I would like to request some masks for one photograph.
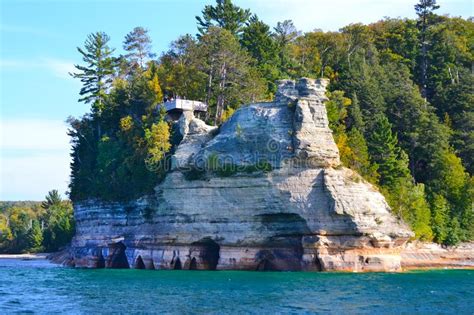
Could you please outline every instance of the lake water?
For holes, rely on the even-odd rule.
[[[88,270],[57,267],[45,261],[0,260],[0,314],[17,312],[94,314],[101,313],[150,313],[203,314],[243,313],[266,314],[285,313],[298,314],[302,313],[369,314],[411,314],[415,313],[430,314],[448,313],[453,314],[474,314],[474,271],[462,271],[452,270],[413,272],[394,274],[373,273],[369,274],[281,272],[234,272],[117,270]]]

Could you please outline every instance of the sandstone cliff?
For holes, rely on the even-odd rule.
[[[164,181],[156,187],[154,194],[129,203],[105,203],[90,201],[75,205],[77,232],[72,244],[68,264],[80,267],[122,267],[158,269],[316,270],[367,271],[396,271],[401,269],[401,252],[413,233],[392,214],[384,198],[377,189],[354,172],[341,166],[338,151],[329,128],[324,104],[327,80],[302,79],[298,81],[282,81],[274,102],[253,104],[242,107],[218,129],[207,125],[189,113],[184,113],[178,122],[183,138],[172,159],[172,167]]]

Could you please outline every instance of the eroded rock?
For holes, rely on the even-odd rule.
[[[217,130],[191,115],[182,116],[178,125],[183,138],[173,157],[173,167],[161,184],[156,187],[155,194],[130,203],[105,203],[90,201],[74,205],[78,230],[71,247],[72,263],[79,267],[99,267],[103,262],[106,268],[113,261],[119,246],[129,266],[136,268],[157,269],[279,270],[398,271],[402,267],[401,256],[406,243],[413,235],[406,225],[394,216],[384,198],[377,189],[354,172],[341,166],[338,151],[330,130],[324,105],[327,80],[302,79],[297,82],[287,80],[279,82],[279,89],[274,102],[251,104],[241,108]]]

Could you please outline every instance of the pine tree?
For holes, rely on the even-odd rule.
[[[368,140],[368,146],[372,162],[378,166],[378,172],[380,175],[380,184],[384,186],[390,187],[394,185],[399,178],[409,178],[408,162],[408,158],[398,145],[398,140],[396,135],[392,134],[391,125],[386,116],[380,115],[375,120],[374,129]]]
[[[363,135],[358,129],[354,127],[347,133],[348,137],[348,145],[351,150],[352,154],[351,158],[346,162],[349,168],[353,169],[360,173],[365,179],[375,184],[378,183],[379,177],[377,170],[377,166],[371,163],[366,140]]]
[[[39,221],[37,220],[33,220],[32,222],[32,226],[27,235],[28,241],[29,250],[36,251],[40,250],[42,245],[43,240],[43,236]]]
[[[274,36],[279,49],[279,56],[280,72],[282,73],[289,74],[289,70],[291,62],[290,57],[290,44],[293,43],[300,34],[300,33],[296,28],[291,20],[284,20],[286,21],[276,23],[277,25],[274,29]]]
[[[47,195],[45,197],[45,201],[42,202],[41,207],[46,210],[50,208],[52,206],[61,204],[62,200],[61,196],[58,191],[59,190],[53,190],[49,191]]]
[[[408,223],[414,232],[416,238],[426,241],[431,241],[433,238],[433,233],[430,225],[431,217],[430,208],[425,196],[425,188],[423,184],[419,184],[415,185],[409,178],[401,178],[392,183],[391,187],[382,189],[394,213]]]
[[[262,76],[268,83],[268,88],[270,93],[276,93],[276,86],[275,82],[279,77],[278,62],[279,64],[278,49],[276,42],[272,36],[269,26],[258,19],[256,15],[252,16],[244,29],[240,43],[249,53],[253,57],[255,65]]]
[[[78,79],[84,84],[79,93],[82,97],[79,101],[92,104],[93,113],[99,116],[104,109],[104,105],[107,92],[111,85],[114,72],[114,58],[112,58],[113,50],[108,45],[110,38],[105,32],[97,32],[89,35],[84,45],[84,49],[78,47],[77,49],[82,56],[86,66],[74,65],[79,72],[69,74]]]
[[[449,213],[450,212],[449,205],[446,199],[442,195],[435,194],[431,201],[432,207],[432,220],[431,225],[433,230],[435,241],[438,243],[443,243],[446,239],[448,235],[448,226],[450,218]]]
[[[428,65],[427,54],[428,50],[427,31],[431,21],[430,19],[432,16],[434,11],[438,9],[440,5],[436,5],[436,0],[420,0],[420,2],[415,5],[415,10],[419,18],[418,25],[420,29],[421,60],[421,71],[420,80],[422,95],[425,99],[427,96],[427,73]]]
[[[448,231],[446,238],[444,242],[445,244],[450,246],[454,246],[459,244],[461,240],[461,233],[462,233],[458,218],[454,217],[449,224]]]
[[[148,34],[148,30],[141,27],[135,27],[131,32],[126,35],[123,45],[124,50],[128,52],[125,56],[129,63],[132,69],[138,67],[143,70],[147,61],[156,55],[151,52],[151,45],[152,41]]]
[[[215,26],[228,30],[233,36],[240,36],[245,24],[251,16],[250,10],[245,10],[233,4],[231,0],[216,0],[216,6],[206,5],[202,11],[202,17],[196,16],[196,18],[200,35],[206,34],[210,27]]]
[[[364,120],[363,117],[362,112],[360,108],[359,101],[356,93],[353,93],[351,99],[351,106],[349,107],[348,120],[348,127],[351,128],[355,128],[363,133],[365,128]]]

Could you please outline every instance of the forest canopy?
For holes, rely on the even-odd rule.
[[[0,253],[50,252],[56,251],[69,244],[74,234],[75,226],[72,203],[67,200],[63,200],[57,190],[53,190],[48,193],[43,202],[0,202]]]
[[[436,15],[438,7],[435,0],[422,0],[414,6],[418,19],[399,19],[387,18],[371,24],[350,24],[335,32],[314,31],[301,33],[290,20],[281,21],[272,28],[249,10],[238,7],[229,0],[217,0],[214,5],[207,5],[196,19],[197,35],[182,35],[170,44],[169,50],[158,56],[153,52],[151,39],[146,29],[137,27],[124,37],[123,45],[124,55],[117,55],[109,43],[110,37],[102,32],[90,34],[79,51],[84,61],[72,75],[83,83],[79,100],[91,104],[91,111],[83,117],[69,119],[73,148],[70,196],[73,201],[88,199],[127,200],[148,194],[164,176],[169,157],[179,140],[157,105],[165,97],[181,97],[206,102],[210,108],[203,118],[210,124],[219,125],[245,103],[272,99],[276,91],[275,81],[279,79],[306,77],[325,77],[330,79],[327,107],[330,123],[344,165],[357,171],[384,193],[395,214],[410,224],[418,239],[448,244],[474,239],[473,203],[474,199],[474,80],[471,69],[474,59],[474,20]]]

